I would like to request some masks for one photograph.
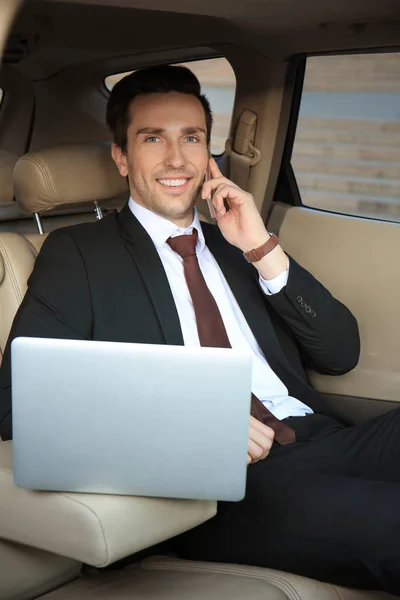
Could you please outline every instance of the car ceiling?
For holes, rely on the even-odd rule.
[[[384,19],[391,19],[394,13],[400,14],[399,4],[397,0],[368,0],[334,0],[315,2],[315,0],[247,0],[243,2],[228,0],[174,0],[103,0],[96,2],[90,0],[85,4],[98,4],[136,8],[196,15],[209,16],[227,20],[239,26],[268,33],[279,31],[296,30],[303,27],[316,26],[321,23]]]
[[[274,59],[282,60],[298,53],[314,53],[354,48],[359,49],[394,47],[400,44],[400,0],[325,0],[317,3],[313,0],[248,0],[244,2],[228,0],[126,0],[75,1],[69,2],[31,0],[25,3],[15,24],[6,49],[5,61],[15,64],[29,78],[38,80],[48,78],[67,66],[158,51],[165,52],[181,48],[207,47],[217,49],[228,44],[245,45]]]

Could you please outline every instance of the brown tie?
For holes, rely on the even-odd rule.
[[[184,274],[193,304],[199,339],[201,346],[230,348],[231,346],[218,306],[207,285],[200,269],[196,253],[197,236],[197,230],[193,228],[193,233],[188,235],[182,235],[167,239],[167,242],[173,250],[183,258]],[[251,414],[260,421],[272,428],[275,433],[275,440],[282,445],[289,444],[295,442],[295,431],[290,427],[275,417],[253,393],[251,399]]]

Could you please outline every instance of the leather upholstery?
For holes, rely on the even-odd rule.
[[[261,598],[268,600],[275,598],[268,589],[269,584],[281,592],[284,598],[292,600],[349,600],[388,600],[396,597],[377,591],[355,590],[325,583],[273,569],[230,564],[208,563],[175,559],[164,557],[154,557],[143,562],[141,567],[154,573],[162,571],[180,573],[182,584],[184,579],[194,573],[203,574],[204,579],[208,579],[210,583],[204,584],[209,588],[209,593],[203,588],[202,598],[211,597],[211,586],[215,585],[210,576],[214,576],[217,580],[222,575],[231,577],[231,590],[242,584],[242,591],[235,597],[250,600]],[[225,597],[214,592],[214,596],[218,598]],[[233,598],[236,596],[226,594],[227,598]]]
[[[29,547],[0,540],[0,598],[4,600],[27,600],[40,595],[78,577],[81,569],[81,564],[76,561]]]
[[[284,249],[326,286],[330,292],[350,309],[357,319],[360,328],[361,354],[357,367],[342,377],[323,375],[314,371],[310,372],[311,384],[319,391],[336,395],[339,401],[341,396],[375,400],[390,401],[394,409],[399,401],[400,374],[398,360],[400,349],[400,321],[398,314],[400,299],[400,279],[398,275],[398,254],[400,243],[400,224],[347,216],[299,207],[276,204],[268,221],[268,227],[278,235]],[[349,404],[347,398],[344,404]]]
[[[12,442],[0,442],[0,537],[68,557],[92,565],[102,567],[196,526],[214,516],[216,512],[216,502],[177,500],[108,495],[40,492],[31,491],[16,487],[13,482],[12,471]]]
[[[47,233],[40,235],[42,234],[34,233],[28,233],[23,235],[24,238],[32,245],[36,252],[38,254],[48,234]]]
[[[121,177],[111,157],[110,143],[88,143],[86,144],[67,144],[48,148],[29,153],[20,158],[15,167],[13,176],[15,196],[18,203],[23,210],[28,213],[44,213],[60,207],[70,207],[75,204],[89,204],[95,201],[99,202],[111,199],[128,192],[128,185],[126,179]]]
[[[0,200],[13,197],[10,175],[13,165],[17,162],[13,175],[15,195],[19,206],[29,213],[42,213],[74,205],[92,205],[94,201],[107,201],[107,206],[112,206],[111,199],[116,198],[119,205],[121,193],[129,194],[126,180],[120,176],[110,154],[110,143],[88,143],[86,144],[65,144],[26,154],[17,161],[16,157],[7,152],[2,152],[7,158],[7,169],[3,172],[0,167]],[[5,346],[15,313],[25,293],[27,280],[33,268],[35,258],[46,236],[30,235],[25,238],[15,233],[0,232],[0,359]]]
[[[22,300],[26,290],[27,284],[27,280],[33,268],[37,252],[33,245],[26,239],[18,234],[10,232],[1,232],[0,237],[0,353],[3,353],[10,329],[16,312]],[[44,242],[45,236],[36,235],[38,245]]]
[[[395,598],[383,592],[375,592],[363,590],[352,590],[269,569],[226,564],[194,562],[160,557],[154,557],[124,571],[119,570],[111,572],[100,573],[71,583],[42,597],[41,600],[89,600],[93,598],[97,600],[135,600],[142,597],[148,600],[201,600],[207,599],[230,600],[388,600]]]

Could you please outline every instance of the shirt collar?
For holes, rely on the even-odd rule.
[[[192,233],[193,228],[197,228],[198,236],[196,249],[197,253],[202,251],[205,246],[205,240],[201,225],[196,208],[194,206],[194,217],[191,225],[187,228],[179,227],[175,224],[135,202],[131,196],[129,202],[129,207],[134,216],[135,216],[150,236],[155,246],[160,249],[165,245],[168,238],[178,235],[188,234]]]

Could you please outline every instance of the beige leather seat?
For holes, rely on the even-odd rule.
[[[105,143],[63,145],[26,154],[18,160],[14,157],[9,158],[7,163],[0,168],[0,203],[15,196],[19,209],[28,214],[41,216],[72,207],[93,209],[94,204],[108,208],[121,205],[121,196],[126,199],[128,192],[127,183],[119,174],[110,156],[110,145]],[[47,235],[29,234],[25,236],[10,232],[0,232],[0,353],[3,352],[10,328],[17,309],[26,291],[26,282],[33,268],[36,256]]]
[[[234,565],[197,563],[166,557],[155,557],[133,564],[129,569],[103,570],[105,566],[204,522],[215,514],[216,506],[214,502],[167,500],[97,495],[37,492],[15,488],[12,478],[12,442],[0,442],[0,599],[25,600],[36,598],[48,600],[119,600],[142,599],[161,600],[219,598],[258,600],[383,600],[391,597],[381,592],[355,591],[272,570]],[[17,201],[25,212],[43,214],[62,206],[79,205],[114,197],[126,190],[126,182],[119,176],[106,147],[90,144],[83,146],[64,146],[26,155],[18,163],[14,173],[14,182]],[[13,233],[0,233],[0,347],[3,348],[15,312],[25,292],[26,282],[43,239],[37,235],[28,239]],[[97,567],[79,578],[82,562]]]

